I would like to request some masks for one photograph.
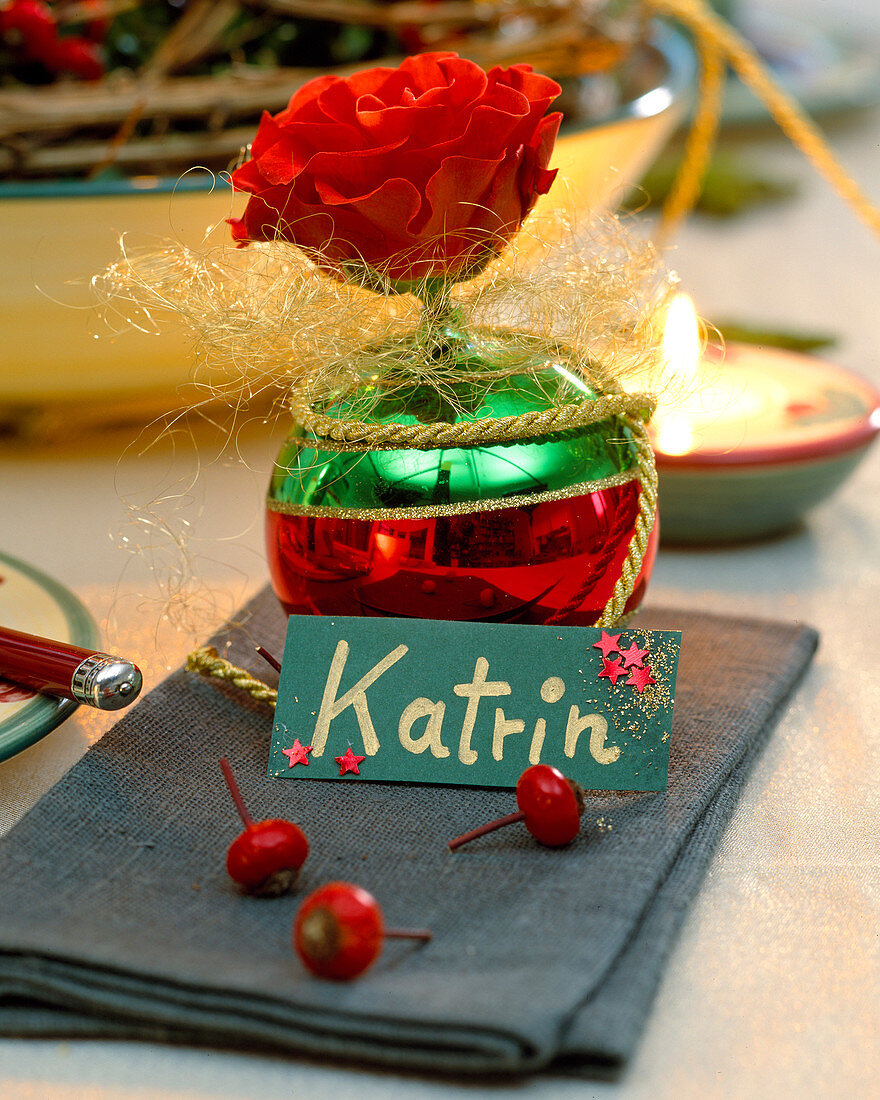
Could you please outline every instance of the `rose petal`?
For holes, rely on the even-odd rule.
[[[531,71],[531,65],[515,65],[506,70],[493,69],[489,76],[489,86],[493,89],[506,88],[523,98],[528,104],[528,116],[531,125],[537,125],[539,120],[562,90],[554,80]]]
[[[375,142],[367,140],[358,126],[328,122],[325,120],[319,123],[292,123],[285,130],[286,140],[297,149],[302,158],[307,159],[316,152],[331,151],[345,152],[349,151],[368,150],[375,146]]]
[[[230,220],[234,239],[240,244],[255,241],[287,240],[305,247],[320,249],[333,235],[333,219],[325,209],[300,202],[291,189],[278,188],[250,198],[242,218]]]
[[[563,117],[562,112],[556,112],[542,119],[537,132],[537,141],[533,143],[538,153],[539,163],[545,167],[549,162]]]
[[[340,207],[346,207],[365,219],[385,237],[390,236],[405,240],[409,223],[418,215],[423,201],[420,192],[409,180],[398,178],[386,181],[371,192],[352,200],[321,181],[316,182],[316,190],[320,200],[333,208],[334,216]]]
[[[479,101],[487,90],[487,75],[481,67],[463,58],[451,57],[438,62],[437,68],[443,78],[423,91],[418,102],[426,106],[441,102],[453,109],[459,110]]]
[[[231,183],[234,191],[253,193],[257,192],[265,186],[265,181],[260,172],[257,160],[248,160],[231,174]]]
[[[543,119],[537,132],[528,146],[524,147],[523,161],[518,180],[523,209],[523,218],[531,211],[539,195],[547,193],[557,174],[558,169],[548,170],[547,166],[554,145],[557,132],[563,116],[558,112]]]
[[[514,143],[522,124],[528,117],[528,104],[522,103],[523,112],[518,114],[513,111],[513,103],[505,108],[492,105],[482,105],[474,109],[467,126],[460,140],[463,150],[472,150],[482,152],[501,152]]]
[[[484,200],[504,158],[484,159],[462,156],[448,156],[429,180],[425,188],[426,203],[417,222],[409,228],[413,231],[434,237],[475,224],[484,229],[487,219],[495,226],[503,224],[492,212],[483,209]]]
[[[398,69],[386,67],[377,67],[356,73],[347,79],[356,99],[367,95],[371,95],[384,104],[395,103],[406,84],[406,80],[401,75]]]
[[[441,135],[439,125],[434,129],[435,139],[430,145],[417,146],[417,138],[422,135],[418,132],[408,144],[406,168],[406,174],[416,182],[426,183],[444,160],[451,156],[464,156],[473,159],[489,159],[499,161],[510,146],[522,144],[518,135],[525,119],[487,105],[482,105],[474,109],[470,117],[456,120],[456,126],[459,131],[451,136]],[[463,133],[459,129],[463,122],[466,127]]]
[[[329,148],[347,150],[362,149],[366,143],[364,136],[356,127],[329,123],[296,123],[282,128],[271,115],[264,113],[252,146],[252,161],[258,165],[261,173],[271,184],[278,185],[291,182],[301,172],[316,150]]]
[[[244,247],[251,242],[245,226],[244,219],[238,218],[229,218],[225,220],[230,227],[232,239],[236,242],[237,247]]]
[[[441,86],[448,86],[448,81],[445,72],[440,63],[451,59],[460,60],[457,55],[451,52],[435,52],[418,54],[405,59],[401,64],[398,71],[409,78],[408,86],[420,93]]]
[[[258,161],[268,149],[279,141],[284,139],[285,128],[278,124],[275,118],[268,113],[263,111],[257,131],[251,144],[251,157]]]
[[[561,88],[557,82],[541,74],[534,73],[531,66],[526,64],[518,64],[505,69],[496,66],[488,74],[489,85],[502,84],[524,95],[530,104],[532,116],[536,118],[544,114],[550,104],[561,92]]]
[[[358,113],[382,111],[386,109],[387,105],[382,100],[372,93],[359,95],[356,102],[356,109]]]
[[[524,197],[520,179],[526,160],[526,147],[521,146],[516,150],[508,153],[492,181],[484,199],[484,208],[492,211],[497,218],[497,234],[499,242],[503,244],[516,232],[530,209],[529,200]],[[528,171],[531,179],[532,172],[530,165]]]
[[[380,148],[346,152],[318,152],[311,158],[306,175],[317,183],[325,183],[351,200],[370,194],[389,178],[404,176],[411,178],[414,185],[418,187],[418,181],[404,166],[408,158],[401,152],[403,141]]]
[[[293,94],[287,106],[277,117],[278,122],[283,126],[289,120],[295,118],[306,118],[314,112],[320,95],[331,85],[341,79],[337,76],[330,74],[311,79]]]
[[[345,80],[340,80],[326,87],[320,94],[317,101],[318,105],[326,120],[354,126],[355,121],[355,106],[357,97],[354,91]]]
[[[368,140],[380,141],[384,144],[390,141],[401,142],[411,137],[415,127],[424,125],[417,113],[402,106],[387,107],[374,96],[358,99],[356,116],[358,124]]]
[[[264,152],[258,160],[260,171],[264,179],[273,185],[282,185],[290,183],[302,170],[304,163],[296,158],[290,143],[286,141],[280,141]]]

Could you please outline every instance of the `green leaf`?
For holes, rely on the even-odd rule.
[[[811,352],[834,346],[838,341],[838,336],[826,333],[809,333],[786,330],[779,330],[763,328],[732,321],[720,321],[714,323],[714,327],[719,331],[725,341],[760,345],[802,352]]]
[[[714,156],[704,178],[701,193],[695,208],[698,212],[717,218],[729,218],[761,204],[789,199],[797,193],[795,182],[768,177],[730,152],[720,152]],[[631,206],[637,207],[643,205],[645,196],[650,207],[662,205],[674,185],[681,163],[681,154],[676,152],[663,154],[642,179],[639,190],[629,200]]]

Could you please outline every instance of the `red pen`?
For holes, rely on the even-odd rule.
[[[142,688],[142,675],[137,666],[121,658],[20,632],[0,626],[0,676],[37,692],[70,699],[104,710],[121,709],[134,701]]]

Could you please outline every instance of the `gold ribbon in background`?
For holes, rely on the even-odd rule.
[[[871,231],[880,240],[880,211],[838,162],[821,132],[797,101],[776,82],[753,47],[703,0],[642,0],[646,7],[658,15],[673,18],[693,33],[701,62],[701,75],[698,104],[686,143],[684,159],[679,174],[663,208],[660,234],[663,241],[668,239],[698,199],[702,179],[708,165],[720,118],[725,74],[728,64],[764,104],[779,127]]]

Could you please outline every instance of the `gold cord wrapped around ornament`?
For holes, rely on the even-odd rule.
[[[632,434],[638,460],[637,475],[640,485],[639,510],[630,544],[617,581],[596,626],[604,628],[623,621],[625,607],[637,580],[656,516],[657,498],[657,479],[653,450],[643,421],[637,416],[631,416],[624,409],[631,400],[624,395],[617,395],[619,399],[619,416]],[[204,646],[190,653],[186,663],[187,670],[209,678],[218,679],[262,702],[275,708],[278,693],[251,673],[221,657],[213,646]],[[591,582],[586,582],[555,615],[548,620],[548,625],[564,622],[569,612],[578,606]],[[393,425],[366,425],[371,429],[402,427]],[[429,429],[456,427],[460,425],[429,425]],[[336,421],[336,426],[344,426],[344,422]],[[332,442],[324,437],[324,446]],[[479,509],[469,502],[469,508]],[[646,408],[642,400],[641,411]]]
[[[648,420],[657,403],[650,394],[605,394],[589,401],[577,401],[546,409],[530,411],[519,415],[453,423],[439,422],[425,424],[373,423],[356,420],[344,420],[318,414],[295,392],[290,398],[289,405],[295,421],[321,442],[324,449],[340,451],[366,451],[392,449],[430,450],[440,448],[479,446],[518,441],[598,423],[613,415]]]

